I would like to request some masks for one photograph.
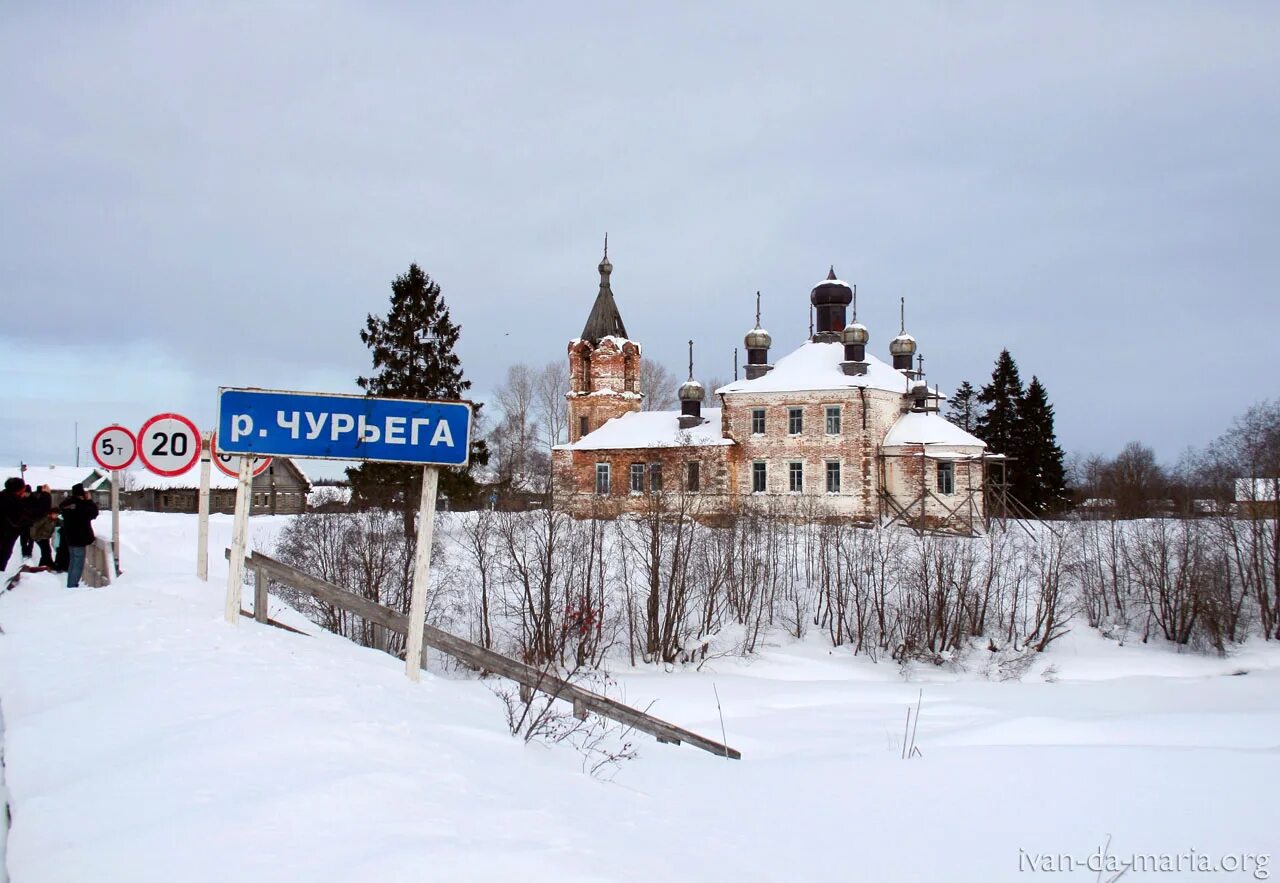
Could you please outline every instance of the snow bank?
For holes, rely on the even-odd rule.
[[[506,734],[500,705],[483,684],[429,673],[410,685],[397,661],[324,633],[301,637],[244,620],[235,628],[221,621],[223,559],[215,554],[208,585],[190,577],[195,517],[124,512],[125,575],[107,590],[67,590],[53,577],[29,577],[0,600],[0,699],[6,720],[6,762],[14,816],[7,858],[18,883],[77,880],[181,881],[584,880],[911,880],[1028,880],[1026,853],[1091,854],[1110,836],[1113,853],[1196,851],[1214,855],[1264,852],[1275,843],[1270,782],[1280,781],[1277,648],[1257,643],[1230,660],[1175,654],[1142,645],[1120,647],[1082,628],[1035,658],[1020,682],[1001,683],[940,668],[875,665],[815,639],[772,648],[751,661],[712,660],[700,672],[640,670],[617,675],[626,700],[698,731],[718,736],[717,689],[728,741],[745,754],[739,763],[637,737],[641,755],[610,785],[586,777],[572,751],[523,745]],[[924,757],[901,761],[903,718],[924,689],[917,741]],[[267,548],[285,518],[254,518],[253,542]],[[225,545],[231,519],[215,516],[212,550]],[[1247,875],[1196,875],[1194,879],[1253,879]],[[273,599],[272,616],[291,618]],[[1094,880],[1092,872],[1053,877]]]

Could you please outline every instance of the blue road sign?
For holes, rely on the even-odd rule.
[[[450,466],[460,466],[468,464],[472,410],[468,402],[376,398],[353,395],[303,393],[269,390],[220,388],[217,439],[219,452],[228,454],[390,462]]]

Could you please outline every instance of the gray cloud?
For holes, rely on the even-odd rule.
[[[697,339],[700,374],[727,376],[761,288],[767,325],[785,350],[807,331],[807,291],[831,263],[859,288],[861,311],[881,355],[895,330],[900,295],[934,381],[983,380],[1001,346],[1049,385],[1067,448],[1105,451],[1142,437],[1168,458],[1211,437],[1251,401],[1276,395],[1280,194],[1273,158],[1280,152],[1280,12],[1270,5],[1080,4],[705,6],[520,5],[409,7],[370,3],[306,8],[194,4],[11,11],[0,26],[0,85],[7,131],[0,143],[0,285],[10,323],[3,333],[9,406],[0,420],[0,458],[51,459],[63,449],[61,428],[180,408],[210,418],[218,384],[347,389],[368,361],[356,334],[367,311],[384,311],[391,278],[416,260],[440,282],[463,330],[463,363],[481,398],[510,362],[558,359],[590,309],[601,233],[610,230],[619,308],[649,356],[679,366],[685,339]],[[32,357],[55,362],[54,377],[22,373]]]

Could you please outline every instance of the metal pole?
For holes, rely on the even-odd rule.
[[[112,551],[115,576],[121,576],[120,561],[120,534],[119,511],[119,495],[122,470],[112,470],[110,496],[112,515]]]
[[[415,563],[406,645],[406,674],[411,681],[419,681],[422,658],[426,600],[429,584],[429,573],[438,480],[438,467],[428,465],[423,467],[422,488],[420,502]]]
[[[198,500],[198,539],[196,573],[199,579],[207,582],[208,576],[208,530],[210,506],[211,446],[211,433],[202,433],[201,440],[200,469],[200,482]]]
[[[252,491],[253,475],[253,457],[243,455],[240,459],[228,574],[225,613],[226,620],[232,624],[238,623],[240,613],[245,551],[247,540],[247,530]]]

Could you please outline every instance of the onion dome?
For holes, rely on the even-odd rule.
[[[682,402],[687,401],[702,401],[704,397],[704,388],[698,381],[690,379],[683,383],[679,388],[677,396]]]
[[[860,323],[855,322],[848,325],[843,329],[842,336],[842,343],[846,345],[865,345],[869,340],[869,332],[867,328]]]
[[[910,356],[915,354],[917,348],[917,344],[915,338],[904,332],[893,339],[889,344],[890,353],[895,356]]]
[[[771,335],[765,330],[757,326],[757,327],[748,332],[744,339],[745,345],[747,349],[769,349],[772,344]]]
[[[813,288],[811,294],[811,302],[814,306],[833,305],[847,306],[853,300],[853,289],[846,283],[838,279],[835,274],[833,265],[826,279]]]

